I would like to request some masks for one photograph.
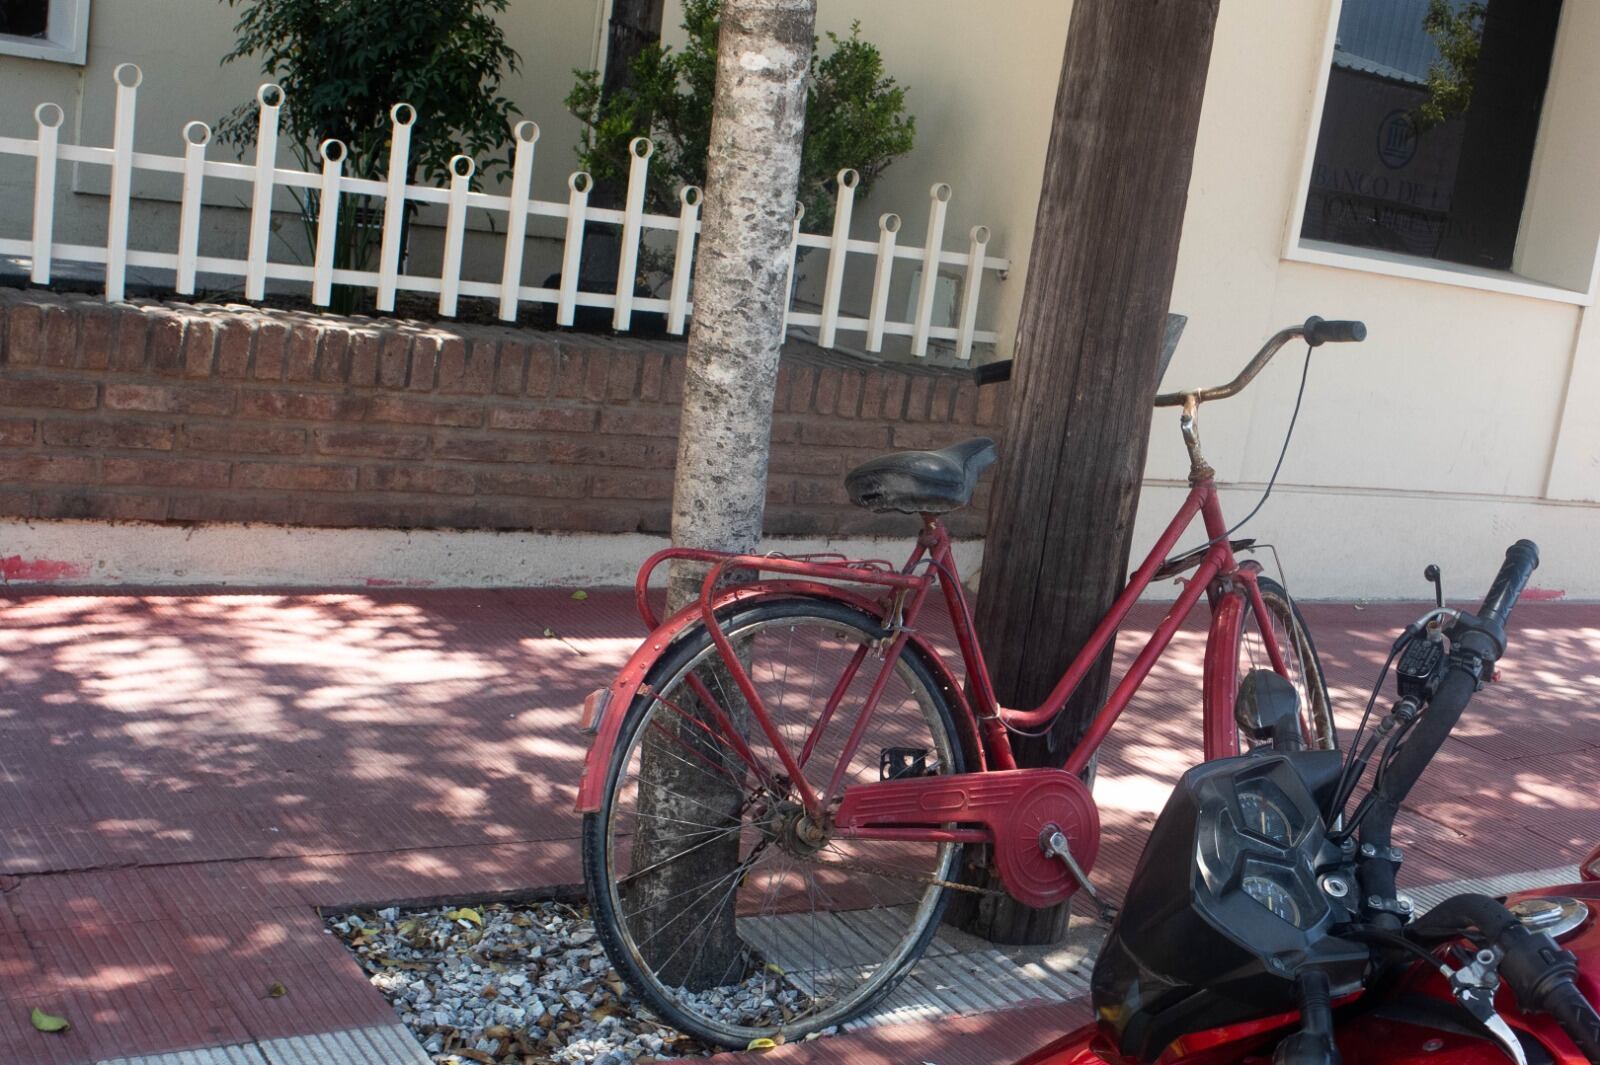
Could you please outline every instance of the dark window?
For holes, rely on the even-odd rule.
[[[0,34],[28,37],[44,38],[47,34],[49,19],[49,0],[0,0]]]
[[[1512,263],[1562,0],[1343,0],[1301,232],[1303,238],[1503,269]]]

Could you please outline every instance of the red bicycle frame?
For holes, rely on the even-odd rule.
[[[1259,620],[1269,617],[1256,580],[1260,565],[1237,560],[1218,498],[1213,470],[1201,454],[1196,422],[1200,402],[1238,393],[1288,340],[1305,336],[1320,318],[1276,333],[1234,380],[1223,386],[1157,395],[1156,406],[1182,406],[1181,426],[1190,461],[1190,491],[1178,511],[1047,697],[1032,710],[1000,706],[976,633],[947,532],[935,515],[925,514],[915,548],[904,565],[825,554],[801,557],[740,555],[682,548],[659,551],[642,565],[636,581],[636,604],[653,637],[636,652],[611,688],[593,694],[584,709],[585,728],[598,733],[578,796],[579,811],[598,811],[604,772],[626,711],[659,653],[680,633],[697,622],[705,626],[756,723],[775,749],[783,774],[810,816],[824,822],[899,658],[911,642],[936,673],[978,764],[973,771],[1016,770],[1007,729],[1035,730],[1054,721],[1117,632],[1135,602],[1158,576],[1174,576],[1193,567],[1183,589],[1061,766],[1065,776],[1081,774],[1200,596],[1209,593],[1214,615],[1205,666],[1205,757],[1232,754],[1237,740],[1230,707],[1237,684],[1237,646],[1221,646],[1217,633],[1237,634],[1247,604]],[[835,599],[878,617],[888,636],[856,651],[798,752],[785,742],[717,617],[722,608],[751,598],[795,595]],[[882,650],[882,661],[839,757],[820,791],[803,771],[873,649]],[[709,564],[698,601],[663,623],[649,603],[648,588],[653,570],[670,559]],[[965,671],[966,691],[916,627],[935,581],[943,591]],[[871,827],[869,816],[836,827],[857,838],[982,841],[990,837],[982,830],[917,825]],[[766,784],[783,791],[697,677],[689,676],[689,686],[711,714],[733,751]],[[1201,549],[1169,562],[1168,554],[1198,514],[1208,537]],[[1272,669],[1287,676],[1287,665],[1271,624],[1260,624],[1261,637]],[[781,575],[777,580],[724,583],[730,570]],[[616,700],[618,711],[606,721],[605,706]]]
[[[1182,590],[1062,766],[1074,775],[1083,771],[1200,596],[1211,588],[1219,609],[1243,609],[1244,599],[1226,594],[1238,585],[1258,618],[1268,616],[1255,581],[1257,566],[1236,559],[1213,481],[1208,475],[1194,483],[1183,504],[1049,695],[1037,708],[1024,710],[1000,706],[977,636],[947,531],[935,516],[928,515],[911,557],[896,571],[883,561],[851,561],[830,556],[801,557],[734,555],[674,547],[657,553],[640,568],[635,595],[643,619],[653,630],[661,624],[647,598],[650,575],[661,563],[675,559],[711,563],[694,610],[707,627],[752,716],[772,744],[801,803],[817,815],[839,794],[842,777],[870,723],[876,704],[923,611],[934,583],[942,589],[968,682],[971,703],[961,700],[957,708],[977,724],[985,769],[1016,769],[1006,728],[1034,730],[1054,721],[1198,513],[1210,540]],[[868,656],[868,645],[859,649],[834,688],[803,747],[796,753],[784,740],[716,616],[721,600],[716,593],[729,569],[880,587],[885,593],[872,603],[885,628],[893,633],[854,727],[822,792],[813,786],[802,771]],[[1205,745],[1207,758],[1232,752],[1233,724],[1230,718],[1218,723],[1208,701]],[[1232,689],[1233,648],[1208,649],[1207,682]],[[770,776],[726,720],[717,720],[743,759],[762,777]],[[1288,672],[1270,626],[1262,626],[1263,641],[1275,672]],[[719,719],[724,716],[706,691],[696,692]],[[816,585],[812,591],[833,591],[832,585]]]

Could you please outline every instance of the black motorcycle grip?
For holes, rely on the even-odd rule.
[[[1367,330],[1363,322],[1355,320],[1325,320],[1317,316],[1309,317],[1303,327],[1303,336],[1311,347],[1331,342],[1361,342],[1366,338]]]
[[[1505,559],[1492,584],[1477,615],[1480,621],[1503,628],[1532,574],[1539,564],[1538,546],[1530,540],[1520,539],[1507,549]]]
[[[1546,995],[1543,1005],[1589,1061],[1600,1062],[1600,1016],[1584,997],[1569,976]]]

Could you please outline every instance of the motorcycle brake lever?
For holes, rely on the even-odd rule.
[[[1500,956],[1495,950],[1484,949],[1476,952],[1466,964],[1449,975],[1449,985],[1453,995],[1461,1006],[1490,1033],[1517,1065],[1529,1065],[1520,1042],[1508,1024],[1494,1009],[1493,1002],[1499,981],[1496,969]]]

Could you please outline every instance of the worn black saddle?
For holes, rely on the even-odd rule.
[[[970,502],[979,477],[998,457],[993,439],[979,437],[940,450],[900,452],[875,458],[852,469],[844,478],[847,491],[855,504],[873,511],[940,514],[965,506]]]

